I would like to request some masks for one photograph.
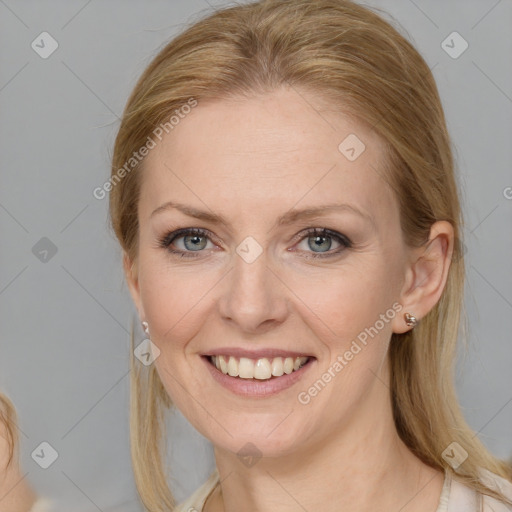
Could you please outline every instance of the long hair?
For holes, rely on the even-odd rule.
[[[385,144],[384,164],[378,170],[393,188],[400,208],[401,229],[408,246],[420,246],[427,242],[431,225],[440,219],[452,223],[455,236],[454,250],[445,288],[439,301],[414,330],[403,334],[393,334],[390,342],[391,394],[395,424],[400,437],[414,454],[426,464],[436,469],[451,472],[460,480],[476,490],[507,502],[506,497],[482,483],[480,470],[484,469],[510,480],[512,473],[510,466],[490,454],[466,423],[456,397],[453,379],[455,352],[459,330],[466,322],[463,308],[465,271],[462,236],[463,220],[450,140],[437,87],[431,71],[419,53],[397,29],[373,11],[348,0],[263,0],[219,10],[197,21],[161,49],[142,74],[128,100],[115,142],[111,168],[110,214],[112,226],[122,248],[133,262],[137,262],[138,244],[137,206],[144,163],[131,160],[133,153],[146,145],[160,127],[192,100],[197,102],[269,92],[283,86],[311,93],[330,102],[331,107],[364,120],[378,133]],[[131,430],[132,458],[138,491],[146,508],[152,512],[171,511],[175,504],[165,473],[164,427],[162,410],[171,405],[154,366],[147,369],[133,361],[131,394]],[[454,470],[442,455],[454,441],[470,455]]]
[[[4,470],[10,466],[15,460],[17,456],[18,436],[16,425],[17,417],[15,407],[9,398],[4,394],[0,392],[0,433],[5,439],[7,447],[7,459],[6,468],[0,468],[0,471]]]

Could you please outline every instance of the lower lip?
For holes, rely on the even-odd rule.
[[[251,379],[244,379],[237,377],[233,377],[224,374],[213,365],[210,361],[209,356],[201,356],[213,378],[221,385],[235,394],[241,396],[257,398],[262,398],[274,395],[292,386],[300,380],[314,363],[317,360],[311,357],[306,364],[297,370],[279,377],[275,377],[267,380]]]

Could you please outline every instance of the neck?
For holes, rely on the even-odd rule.
[[[237,454],[215,447],[215,456],[221,483],[208,500],[204,508],[205,512],[237,512],[241,509],[256,512],[272,510],[276,512],[302,512],[306,510],[321,510],[325,512],[352,512],[395,511],[436,512],[443,483],[443,474],[421,462],[405,445],[399,437],[394,424],[388,388],[381,382],[376,382],[376,395],[382,395],[358,405],[349,422],[331,435],[314,444],[308,444],[284,456],[278,457],[263,457],[250,467],[244,466]]]

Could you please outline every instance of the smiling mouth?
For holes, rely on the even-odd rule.
[[[250,358],[219,355],[214,355],[210,356],[202,356],[212,365],[225,375],[240,379],[245,379],[268,380],[278,378],[284,375],[288,375],[299,370],[315,358],[310,356],[296,357],[281,357],[250,359]]]

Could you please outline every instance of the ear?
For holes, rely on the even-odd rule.
[[[407,312],[414,316],[419,322],[434,307],[439,300],[445,287],[454,247],[454,229],[449,221],[437,221],[431,227],[429,239],[422,247],[412,249],[407,266],[404,285],[401,292],[400,301],[403,307],[401,314],[396,316],[393,321],[393,333],[404,333],[412,328],[405,323],[403,314]]]
[[[124,272],[126,280],[130,293],[135,305],[141,320],[145,320],[145,317],[140,297],[139,285],[138,280],[138,273],[137,262],[130,259],[126,251],[123,254],[123,264]]]

